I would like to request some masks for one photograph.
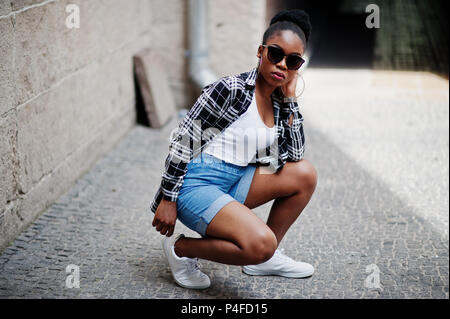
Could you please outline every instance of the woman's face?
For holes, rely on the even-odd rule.
[[[258,49],[257,57],[262,59],[259,69],[259,73],[270,86],[278,87],[283,85],[292,80],[298,70],[289,70],[286,65],[286,57],[276,64],[272,64],[267,57],[267,47],[260,46]],[[275,45],[283,49],[285,54],[290,54],[295,53],[303,56],[304,52],[304,45],[302,40],[293,32],[289,30],[285,30],[274,35],[267,40],[266,45]],[[275,79],[272,74],[274,71],[284,75],[284,80],[279,80]]]

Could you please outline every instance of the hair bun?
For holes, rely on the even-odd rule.
[[[310,21],[309,15],[303,10],[297,9],[286,9],[288,10],[283,10],[279,12],[271,19],[270,24],[271,25],[277,22],[282,21],[288,21],[292,22],[300,27],[304,33],[307,41],[308,41],[311,31],[312,27]]]

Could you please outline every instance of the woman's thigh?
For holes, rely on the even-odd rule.
[[[224,206],[214,217],[209,224],[206,230],[206,235],[208,236],[227,240],[232,242],[243,249],[249,249],[256,245],[268,246],[270,247],[277,244],[276,237],[270,228],[266,225],[264,221],[257,216],[254,212],[244,205],[234,200]]]
[[[312,164],[307,159],[303,159],[297,162],[287,162],[281,170],[275,173],[271,173],[267,171],[264,166],[258,166],[255,171],[249,191],[245,201],[244,205],[251,209],[264,204],[276,198],[290,196],[300,191],[302,187],[314,183],[317,175],[316,171]]]

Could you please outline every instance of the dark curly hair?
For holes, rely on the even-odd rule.
[[[290,30],[298,35],[303,42],[306,47],[307,43],[311,33],[312,27],[309,16],[304,10],[294,9],[287,9],[279,12],[270,20],[270,25],[263,35],[263,43],[261,44],[266,44],[268,39],[275,34],[284,30]]]

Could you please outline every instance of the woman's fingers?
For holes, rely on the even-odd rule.
[[[161,235],[165,235],[167,233],[169,226],[165,225],[161,228],[161,232],[160,230]]]
[[[168,237],[172,236],[174,232],[174,228],[176,227],[172,226],[171,226],[168,231],[166,235]]]
[[[161,231],[164,225],[160,222],[157,222],[156,227],[156,229],[159,233]]]
[[[173,234],[174,230],[174,225],[157,221],[154,223],[154,227],[155,225],[157,231],[161,233],[161,235],[166,235],[169,237]]]
[[[166,224],[162,229],[160,233],[163,235],[165,235],[169,237],[172,236],[172,235],[174,231],[175,225],[171,223],[167,224]]]
[[[157,228],[155,229],[163,235],[171,236],[173,234],[177,216],[176,202],[167,202],[163,201],[158,207],[155,213],[154,219],[151,225]]]

